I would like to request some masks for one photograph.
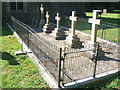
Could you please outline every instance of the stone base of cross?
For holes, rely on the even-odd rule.
[[[66,41],[69,45],[69,46],[73,48],[78,46],[82,46],[82,42],[80,42],[80,38],[78,38],[76,34],[72,35],[74,34],[70,34],[67,38],[66,36]]]
[[[45,26],[43,26],[43,32],[46,33],[52,33],[52,30],[50,25],[49,24],[45,24]]]
[[[65,39],[66,37],[65,32],[60,28],[55,28],[53,32],[52,30],[52,34],[55,38],[57,40]]]
[[[96,55],[97,44],[99,44],[99,42],[95,42],[89,41],[88,44],[91,50],[92,51],[88,51],[87,53],[88,57],[94,58]],[[98,50],[97,54],[98,52],[98,58],[103,57],[105,54],[103,50],[102,52],[102,48],[99,47]]]
[[[102,20],[101,19],[97,19],[98,16],[100,12],[103,12],[100,10],[93,10],[93,18],[89,18],[88,22],[93,24],[92,25],[91,35],[92,33],[91,37],[91,41],[88,42],[88,45],[91,46],[92,50],[93,48],[94,50],[88,52],[90,53],[86,55],[89,55],[90,54],[94,57],[95,52],[96,54],[95,48],[96,48],[98,43],[97,40],[97,31],[98,27],[97,29],[98,25],[102,24]],[[104,54],[101,48],[99,51],[98,49],[98,57],[105,55]]]
[[[71,30],[70,28],[71,34],[67,36],[69,37],[66,38],[66,41],[71,47],[82,46],[82,42],[80,42],[80,40],[75,33],[75,22],[77,21],[77,17],[75,15],[75,11],[72,11],[72,16],[69,17],[69,18],[71,21]]]
[[[40,20],[39,24],[39,28],[42,29],[45,24],[45,20]]]
[[[32,20],[32,26],[36,25],[35,24],[36,19],[34,17]]]
[[[38,28],[39,24],[39,20],[37,18],[35,22],[35,27]]]

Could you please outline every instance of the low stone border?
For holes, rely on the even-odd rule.
[[[42,76],[47,83],[48,85],[49,83],[50,88],[58,88],[58,84],[56,80],[54,78],[44,66],[40,61],[41,60],[37,60],[39,59],[32,53],[27,53],[28,57],[29,56],[33,63],[37,65],[40,75],[42,75]],[[7,23],[7,24],[11,30],[14,34],[17,39],[23,46],[23,50],[26,52],[30,52],[31,51],[27,46],[21,39],[18,34],[14,31],[12,27]]]

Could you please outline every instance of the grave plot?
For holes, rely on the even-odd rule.
[[[97,74],[98,75],[103,73],[107,73],[110,71],[115,70],[119,71],[119,67],[120,61],[118,57],[118,50],[119,46],[115,44],[101,39],[97,39],[97,25],[100,24],[100,20],[97,19],[98,14],[99,10],[94,10],[93,12],[95,16],[94,15],[92,19],[89,19],[89,22],[92,23],[92,35],[87,35],[80,32],[76,32],[75,29],[75,21],[77,21],[77,17],[75,15],[75,11],[72,12],[72,16],[70,16],[70,19],[72,23],[71,25],[71,29],[70,30],[66,30],[64,31],[67,38],[63,38],[59,40],[54,39],[58,36],[54,34],[56,29],[52,28],[55,27],[50,25],[49,18],[50,18],[48,12],[46,12],[46,22],[45,26],[39,28],[35,26],[35,23],[29,26],[12,17],[13,24],[16,31],[20,36],[22,39],[42,63],[46,68],[53,76],[58,83],[59,88],[62,84],[63,86],[66,84],[71,82],[75,82],[75,84],[77,80],[81,80],[86,78],[91,77],[95,78]],[[58,14],[56,19],[57,20],[57,29],[59,29],[60,28]],[[51,28],[47,29],[49,28],[47,27],[53,27]],[[100,54],[103,52],[105,54]],[[65,29],[61,27],[63,30]],[[63,35],[63,31],[62,30],[62,33]]]
[[[53,43],[54,44],[58,47],[62,47],[63,55],[62,57],[64,57],[64,61],[62,61],[62,74],[61,76],[63,83],[71,82],[76,80],[83,79],[88,77],[92,77],[99,74],[113,70],[117,69],[119,68],[120,60],[118,58],[118,50],[119,46],[110,42],[99,39],[97,41],[99,42],[100,48],[100,52],[99,50],[98,54],[102,52],[104,53],[103,55],[98,58],[97,57],[97,62],[96,62],[89,57],[89,52],[92,53],[90,52],[96,53],[96,51],[93,51],[94,46],[96,49],[95,43],[97,43],[96,40],[97,28],[97,24],[100,24],[100,20],[97,20],[97,12],[99,12],[99,10],[94,12],[96,16],[89,20],[92,24],[93,21],[92,32],[92,36],[84,34],[80,32],[75,32],[74,25],[72,27],[72,25],[70,26],[74,29],[70,30],[65,30],[66,36],[67,34],[70,39],[69,35],[74,34],[72,35],[77,34],[77,37],[80,38],[81,43],[82,41],[82,46],[81,44],[75,45],[74,49],[73,47],[72,49],[67,41],[66,40],[68,39],[56,40],[55,41],[53,34],[49,34],[39,33],[39,31],[38,29],[33,27],[36,32],[36,35],[45,39],[49,42]],[[94,20],[96,20],[96,24],[95,22]],[[63,27],[62,29],[64,29]],[[64,55],[65,53],[65,57]],[[70,40],[69,41],[70,43]]]

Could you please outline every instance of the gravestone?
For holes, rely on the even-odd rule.
[[[107,9],[103,9],[103,14],[106,15],[107,13]]]
[[[91,41],[88,41],[88,45],[91,45],[91,49],[93,49],[95,50],[90,51],[89,51],[91,55],[92,53],[93,58],[95,53],[96,52],[95,49],[97,46],[98,42],[96,41],[97,35],[97,30],[98,24],[99,26],[102,22],[102,20],[101,19],[97,19],[98,16],[100,12],[103,12],[100,10],[93,10],[93,18],[89,18],[88,22],[91,23],[92,23],[92,28],[91,35],[92,33],[91,37]],[[100,48],[98,53],[99,53],[98,57],[99,56],[105,55],[104,54]]]
[[[44,27],[43,25],[43,32],[46,33],[52,33],[52,31],[51,27],[49,23],[49,15],[47,10],[46,12],[46,23]]]
[[[40,9],[41,12],[41,16],[39,24],[39,28],[43,28],[44,24],[45,26],[44,14],[44,9],[42,3]]]
[[[64,30],[60,28],[60,20],[59,13],[57,13],[57,17],[56,15],[55,20],[57,20],[57,26],[52,33],[53,33],[53,37],[54,36],[56,40],[65,39],[66,36]]]
[[[69,19],[70,19],[72,23],[71,24],[71,30],[70,28],[71,34],[69,34],[66,38],[67,43],[72,47],[81,46],[82,46],[82,42],[80,42],[80,37],[79,39],[75,33],[75,22],[77,21],[77,17],[75,15],[75,11],[72,11],[72,16],[69,17]]]

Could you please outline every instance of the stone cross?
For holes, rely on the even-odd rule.
[[[72,22],[71,26],[72,34],[73,36],[75,33],[75,21],[77,21],[77,17],[75,17],[75,11],[72,11],[72,16],[69,17],[69,18]]]
[[[47,10],[46,12],[46,23],[48,26],[49,22],[49,15]]]
[[[42,3],[40,8],[41,14],[41,20],[45,19],[44,18],[44,9]]]
[[[96,42],[97,32],[97,25],[100,25],[101,23],[101,19],[97,19],[99,12],[103,12],[100,10],[93,10],[93,18],[89,18],[89,21],[87,22],[92,23],[92,32],[91,30],[92,35],[91,40],[92,42]]]
[[[60,20],[59,13],[56,14],[58,15],[54,18],[57,20],[57,30],[59,28],[60,24]]]

